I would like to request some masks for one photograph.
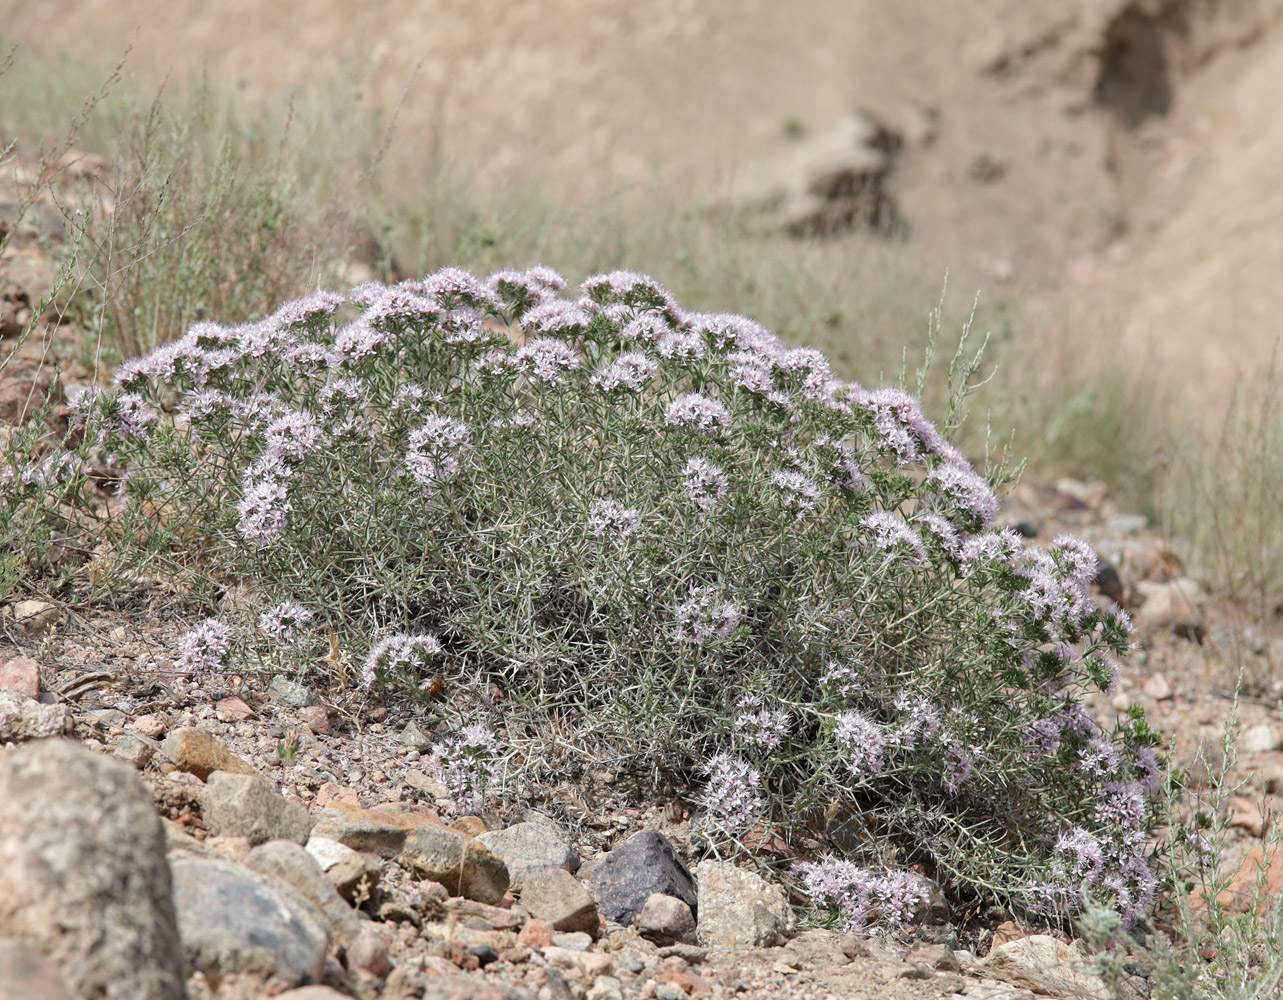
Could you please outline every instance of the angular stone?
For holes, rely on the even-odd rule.
[[[695,868],[698,887],[698,943],[711,947],[770,947],[783,944],[792,930],[794,918],[783,891],[755,874],[727,862],[705,861]]]
[[[481,834],[477,838],[480,843],[503,860],[507,866],[513,891],[520,890],[525,874],[542,868],[555,867],[572,870],[577,859],[575,852],[550,823],[522,822],[505,829]]]
[[[546,868],[527,874],[521,893],[521,903],[533,917],[545,920],[557,931],[580,931],[596,934],[599,927],[597,903],[586,887],[568,872],[561,868]]]
[[[628,926],[639,915],[648,897],[655,892],[682,899],[698,917],[698,902],[694,879],[666,836],[656,831],[643,831],[632,836],[603,857],[593,869],[589,878],[601,914],[607,920]]]
[[[215,707],[216,716],[222,723],[251,720],[259,718],[257,714],[249,704],[239,697],[229,696],[219,700]]]
[[[13,606],[14,624],[29,634],[39,633],[60,622],[64,615],[64,611],[55,604],[34,600],[17,601]]]
[[[8,691],[16,695],[34,700],[39,698],[41,687],[41,681],[38,662],[30,657],[15,657],[0,664],[0,690]]]
[[[367,923],[361,925],[358,932],[352,941],[346,945],[347,968],[361,971],[379,978],[385,978],[391,970],[392,964],[388,948],[373,926]]]
[[[1032,935],[1000,945],[977,963],[977,968],[985,974],[1013,985],[1056,996],[1072,996],[1106,1000],[1113,995],[1102,978],[1086,970],[1086,964],[1080,952],[1048,935]]]
[[[421,751],[429,749],[432,744],[431,739],[424,734],[417,724],[411,721],[405,727],[398,737],[398,741],[407,746]]]
[[[1132,618],[1138,628],[1146,632],[1170,631],[1192,640],[1206,631],[1203,608],[1206,596],[1199,584],[1191,579],[1183,577],[1167,582],[1138,581],[1135,587],[1145,600]]]
[[[649,896],[637,919],[637,927],[642,935],[661,947],[677,943],[696,944],[696,924],[690,908],[685,902],[674,897],[656,893]]]
[[[21,940],[26,947],[55,963],[63,979],[78,995],[174,1000],[185,996],[184,955],[177,928],[163,828],[146,787],[131,768],[66,740],[50,740],[0,752],[0,936]]]
[[[127,732],[112,752],[112,757],[127,763],[137,770],[142,770],[149,762],[154,754],[154,749],[136,735]]]
[[[312,834],[337,841],[356,850],[370,851],[397,862],[420,878],[442,883],[451,893],[491,904],[501,901],[509,884],[506,865],[473,838],[426,816],[408,813],[363,810],[339,803],[333,803],[318,814]]]
[[[332,735],[334,730],[328,712],[324,706],[318,705],[312,705],[299,709],[298,715],[300,721],[308,726],[312,732],[318,735]]]
[[[211,736],[195,729],[183,728],[169,733],[161,744],[161,753],[173,763],[176,769],[195,775],[204,781],[214,772],[221,771],[233,774],[263,776],[244,760],[224,748]]]
[[[284,979],[291,986],[320,979],[329,943],[324,917],[312,903],[288,885],[230,862],[184,856],[171,862],[179,928],[190,963],[195,970],[215,969],[224,973],[240,972]]]
[[[1280,748],[1280,732],[1268,722],[1259,724],[1243,732],[1239,738],[1237,748],[1240,753],[1249,754],[1269,753]]]
[[[354,906],[359,906],[364,899],[369,897],[382,876],[382,861],[377,855],[356,851],[328,838],[312,836],[307,842],[306,849],[316,860],[341,897]]]
[[[60,736],[69,731],[71,726],[71,715],[66,704],[54,704],[48,705],[20,696],[8,691],[0,690],[0,743],[9,742],[21,743],[25,741]]]
[[[248,838],[252,846],[275,840],[288,840],[300,845],[307,842],[312,823],[311,817],[304,807],[287,799],[264,779],[250,775],[229,773],[221,770],[209,774],[202,798],[202,813],[206,829],[214,836]]]
[[[293,888],[313,903],[325,916],[332,939],[347,948],[360,930],[361,923],[355,912],[342,897],[310,853],[293,841],[273,840],[255,847],[244,858],[244,866],[263,875],[275,878]]]
[[[278,674],[270,682],[267,693],[271,700],[295,708],[302,708],[316,705],[316,700],[314,694],[302,684]]]

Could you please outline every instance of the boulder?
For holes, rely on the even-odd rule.
[[[526,874],[543,868],[556,867],[572,872],[577,862],[577,855],[555,827],[548,823],[522,822],[505,829],[481,834],[476,839],[494,854],[502,859],[507,867],[513,891],[520,889]]]
[[[263,777],[259,772],[242,759],[224,748],[209,734],[191,728],[182,728],[169,733],[161,743],[161,752],[178,770],[193,774],[204,781],[215,771]]]
[[[592,869],[590,883],[602,916],[607,920],[628,926],[640,914],[648,898],[655,893],[673,896],[685,902],[698,915],[696,886],[689,870],[679,857],[667,837],[656,831],[644,831],[633,835],[603,857]]]
[[[272,840],[288,840],[300,845],[307,842],[312,823],[311,817],[304,807],[287,799],[262,778],[244,774],[234,774],[219,770],[209,774],[202,798],[202,813],[206,829],[214,836],[247,837],[253,846]]]
[[[193,969],[278,977],[292,986],[317,981],[322,974],[329,942],[325,919],[317,907],[291,887],[276,879],[226,861],[182,856],[173,861],[174,898],[183,945]]]
[[[0,911],[0,937],[16,939],[55,964],[65,982],[79,995],[125,1000],[177,1000],[185,995],[185,968],[165,854],[166,837],[147,788],[130,767],[61,739],[42,741],[0,753]]]
[[[794,919],[783,890],[767,882],[758,875],[727,862],[705,861],[696,867],[698,890],[698,939],[700,944],[711,947],[771,947],[783,944],[792,931]]]
[[[547,921],[555,931],[582,931],[595,935],[599,926],[597,905],[588,889],[568,872],[561,868],[547,868],[528,873],[520,896],[522,904],[532,917]]]
[[[0,690],[0,743],[43,739],[62,735],[71,729],[71,717],[68,707],[64,704],[46,705],[6,690]]]
[[[287,884],[313,903],[324,915],[332,939],[346,947],[355,939],[362,925],[356,913],[340,895],[338,891],[309,852],[295,842],[287,840],[273,840],[250,849],[244,860],[244,867]]]

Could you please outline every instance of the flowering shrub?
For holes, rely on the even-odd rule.
[[[86,393],[72,409],[83,459],[96,447],[126,470],[118,536],[131,558],[193,564],[206,576],[269,581],[279,605],[262,613],[261,630],[275,642],[300,642],[303,629],[329,630],[366,655],[358,681],[393,696],[419,690],[431,670],[482,681],[503,691],[509,740],[538,741],[548,719],[570,734],[527,756],[556,769],[577,749],[615,753],[635,768],[706,777],[705,807],[726,827],[860,816],[946,886],[979,888],[1027,909],[1058,914],[1080,905],[1084,889],[1108,895],[1129,920],[1146,910],[1155,890],[1145,853],[1152,798],[1162,777],[1142,715],[1107,733],[1084,710],[1083,693],[1109,687],[1130,635],[1126,615],[1092,600],[1095,555],[1080,540],[1062,536],[1045,552],[990,526],[998,504],[992,487],[897,388],[870,390],[835,377],[818,351],[789,347],[743,316],[684,312],[654,280],[626,271],[589,278],[572,301],[556,273],[541,268],[479,280],[455,268],[391,287],[369,282],[344,296],[318,292],[246,327],[197,323],[179,340],[117,369],[114,388]],[[913,881],[847,868],[808,874],[816,895],[847,909],[902,915],[916,897]],[[15,475],[22,498],[73,499],[81,466],[74,460]],[[478,736],[439,751],[437,762],[462,809],[481,792],[463,776],[488,747]],[[221,654],[213,633],[183,649],[193,670],[210,669]],[[476,695],[467,711],[492,712],[491,699]]]

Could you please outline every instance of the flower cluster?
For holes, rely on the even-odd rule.
[[[261,632],[274,641],[284,646],[299,647],[305,643],[307,636],[306,630],[315,616],[313,611],[293,599],[282,602],[270,608],[259,616],[258,625]]]
[[[742,616],[742,610],[735,602],[719,598],[714,587],[697,587],[692,589],[687,599],[678,606],[676,615],[678,623],[677,638],[683,642],[698,645],[703,645],[728,639],[736,632]]]
[[[700,802],[722,827],[732,832],[749,828],[761,818],[765,806],[759,772],[744,760],[721,752],[709,760],[702,768],[708,779]]]
[[[501,781],[502,756],[500,747],[492,732],[480,724],[471,724],[434,746],[427,760],[428,769],[446,789],[450,799],[449,806],[455,814],[475,813],[483,809],[489,796]]]
[[[361,672],[362,687],[370,687],[380,672],[387,674],[404,674],[425,665],[431,657],[440,655],[443,651],[439,640],[432,634],[411,635],[407,634],[398,634],[383,639],[372,646],[364,660]]]
[[[863,932],[872,922],[892,931],[913,917],[930,899],[929,885],[921,877],[902,871],[879,873],[832,855],[823,855],[819,861],[798,863],[795,870],[800,874],[805,891],[816,903],[833,908],[843,916],[845,929],[849,932]]]
[[[735,718],[733,724],[735,731],[749,744],[763,750],[772,750],[778,748],[787,736],[791,726],[791,716],[787,711],[765,707],[762,696],[749,694],[741,698],[738,703],[739,714]]]
[[[639,511],[634,508],[627,508],[617,501],[608,499],[595,502],[589,510],[589,529],[594,536],[600,537],[604,536],[627,537],[637,525],[640,517]]]
[[[192,675],[194,679],[199,680],[216,673],[224,664],[230,648],[231,627],[211,617],[195,628],[179,636],[177,643],[179,651],[178,666]]]

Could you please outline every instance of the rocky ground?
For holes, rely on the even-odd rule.
[[[181,616],[136,605],[115,610],[28,599],[4,605],[0,625],[0,797],[8,804],[0,817],[0,997],[89,995],[93,983],[131,983],[129,996],[231,997],[538,997],[544,1000],[626,997],[895,997],[1076,995],[1101,991],[1079,946],[1034,933],[995,911],[965,922],[938,905],[900,936],[862,938],[800,923],[783,889],[751,869],[703,856],[691,843],[689,815],[680,802],[635,801],[606,774],[589,784],[568,782],[500,813],[446,819],[439,807],[444,795],[423,761],[432,738],[426,710],[313,687],[284,676],[234,675],[221,693],[192,685],[173,668]],[[1245,633],[1217,602],[1184,577],[1170,547],[1137,517],[1117,513],[1098,486],[1066,481],[1050,488],[1018,488],[1002,515],[1022,531],[1043,537],[1067,527],[1085,534],[1118,572],[1101,583],[1133,606],[1142,639],[1114,694],[1093,706],[1104,724],[1138,700],[1175,743],[1197,791],[1216,758],[1240,655],[1256,693],[1240,701],[1241,729],[1232,776],[1247,781],[1228,805],[1234,844],[1227,861],[1263,853],[1262,835],[1283,791],[1283,738],[1269,666],[1283,654],[1279,637]],[[1129,983],[1144,996],[1146,967],[1138,963]]]

